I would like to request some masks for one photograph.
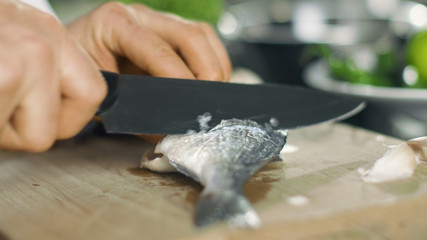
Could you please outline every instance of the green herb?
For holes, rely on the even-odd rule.
[[[325,59],[327,61],[331,74],[331,76],[340,81],[344,81],[356,84],[361,84],[386,87],[399,87],[404,86],[403,82],[398,75],[398,63],[396,55],[393,51],[388,51],[376,54],[376,64],[369,70],[364,69],[359,66],[352,57],[337,51],[334,51],[329,47],[325,45],[314,45],[311,50],[312,54]]]
[[[223,0],[121,0],[121,2],[129,4],[132,3],[140,3],[157,10],[176,14],[184,18],[193,20],[204,21],[212,24],[216,24],[222,12],[223,4]]]

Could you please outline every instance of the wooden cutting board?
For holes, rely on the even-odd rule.
[[[245,187],[245,192],[260,216],[263,224],[260,229],[250,231],[231,228],[224,223],[200,229],[195,228],[192,221],[195,203],[202,187],[193,181],[179,174],[160,174],[138,169],[140,157],[149,144],[140,139],[132,137],[90,137],[86,139],[72,140],[59,143],[50,152],[39,154],[0,152],[0,239],[178,239],[182,238],[201,239],[422,239],[427,236],[427,230],[424,226],[427,222],[427,166],[420,165],[412,179],[380,184],[367,184],[362,182],[356,169],[360,167],[368,167],[387,150],[382,144],[396,144],[402,141],[342,124],[328,124],[290,131],[283,162],[272,162],[251,178]],[[293,202],[299,198],[307,202]]]

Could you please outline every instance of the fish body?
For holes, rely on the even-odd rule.
[[[259,226],[260,222],[256,213],[243,193],[243,186],[252,175],[270,161],[279,155],[286,142],[286,132],[281,130],[273,130],[269,128],[265,128],[250,120],[231,119],[222,121],[219,125],[206,132],[183,135],[173,135],[167,136],[155,147],[154,154],[163,154],[154,159],[143,159],[141,166],[157,171],[170,171],[175,169],[201,183],[205,187],[199,198],[196,208],[195,221],[196,225],[203,226],[221,220],[226,220],[234,225],[252,228]]]

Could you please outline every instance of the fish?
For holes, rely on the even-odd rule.
[[[256,228],[260,226],[260,219],[243,192],[243,186],[254,173],[271,161],[279,159],[280,152],[286,143],[287,135],[287,130],[275,130],[270,126],[264,127],[251,120],[229,119],[222,121],[216,126],[206,131],[181,135],[169,135],[156,145],[150,154],[145,154],[142,159],[140,167],[149,169],[158,172],[170,172],[177,171],[189,177],[202,184],[204,188],[197,201],[194,219],[196,226],[200,227],[221,221],[226,221],[231,225],[243,228]]]

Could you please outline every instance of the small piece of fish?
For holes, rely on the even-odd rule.
[[[220,124],[208,131],[183,135],[168,135],[155,147],[153,157],[142,157],[141,167],[160,172],[178,171],[201,183],[205,187],[198,200],[195,216],[195,222],[197,226],[202,226],[222,220],[226,220],[232,225],[248,228],[257,228],[260,224],[260,220],[243,193],[243,186],[252,175],[270,161],[278,158],[281,150],[286,142],[287,134],[286,130],[273,130],[269,127],[264,127],[250,120],[230,119],[232,120],[223,120]]]

